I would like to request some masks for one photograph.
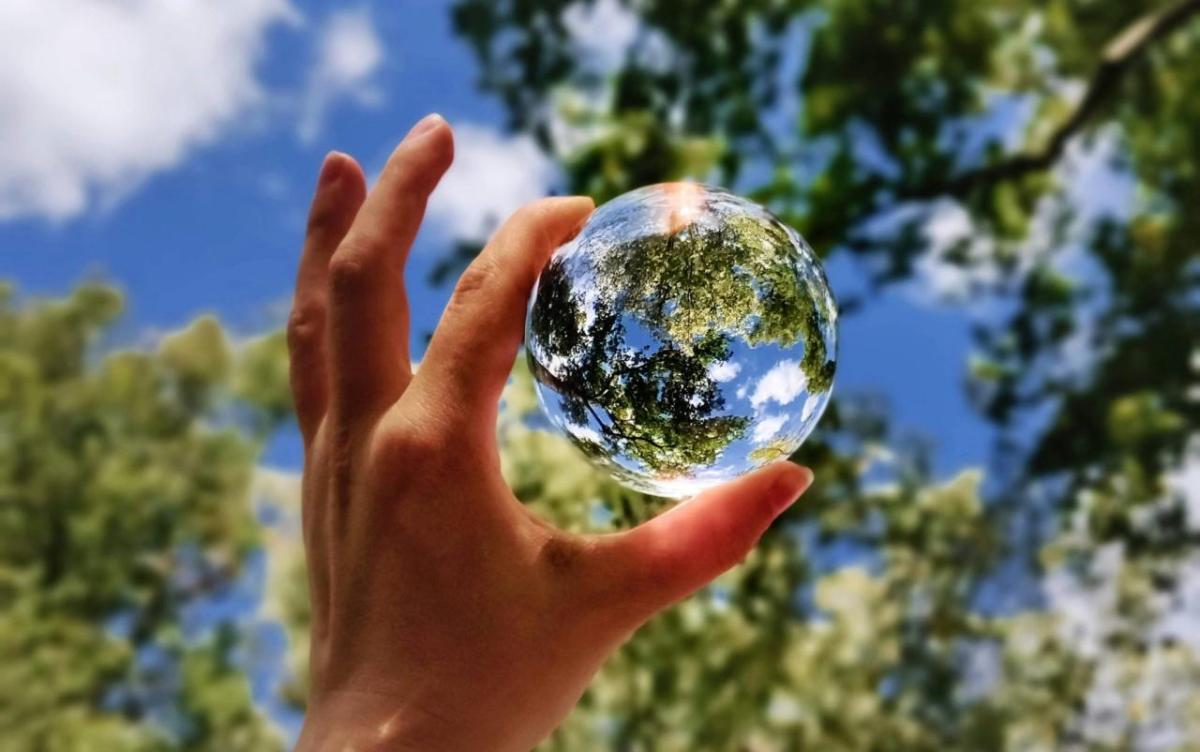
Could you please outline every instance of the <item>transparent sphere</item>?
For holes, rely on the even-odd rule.
[[[628,486],[657,496],[685,497],[792,453],[811,432],[828,401],[836,360],[836,308],[818,260],[803,239],[760,206],[719,189],[691,183],[667,183],[636,189],[600,206],[575,238],[558,248],[541,273],[529,305],[526,327],[527,352],[540,403],[549,421],[590,458]]]

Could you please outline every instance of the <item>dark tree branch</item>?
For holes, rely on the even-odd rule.
[[[603,429],[620,438],[630,441],[638,441],[649,444],[661,450],[667,449],[663,445],[646,436],[625,431],[620,427],[622,422],[614,416],[602,405],[560,379],[535,358],[529,358],[530,365],[537,377],[561,393],[577,400],[582,404]],[[597,404],[609,418],[609,423],[605,422],[595,410]]]
[[[901,196],[906,199],[924,199],[946,194],[966,194],[979,187],[1017,178],[1029,173],[1048,169],[1060,158],[1069,140],[1082,130],[1115,91],[1121,80],[1155,42],[1177,29],[1200,11],[1200,0],[1182,0],[1160,11],[1143,16],[1128,26],[1109,42],[1102,53],[1099,65],[1091,77],[1084,95],[1073,111],[1054,131],[1041,149],[1020,154],[1003,161],[967,171],[947,180],[917,187]]]
[[[601,427],[602,430],[609,432],[618,437],[630,441],[638,441],[649,444],[660,450],[666,449],[663,445],[647,437],[637,434],[628,433],[619,427],[620,423],[606,408],[601,407],[609,417],[610,422],[606,425],[602,419],[593,407],[592,403],[585,401],[584,404],[586,408]]]

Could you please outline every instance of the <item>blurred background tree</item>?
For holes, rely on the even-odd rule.
[[[893,438],[842,398],[797,459],[812,464],[822,482],[727,583],[693,599],[637,636],[596,687],[556,744],[631,749],[1195,749],[1200,743],[1199,641],[1172,621],[1199,566],[1200,509],[1184,507],[1200,442],[1200,250],[1196,244],[1200,186],[1200,2],[890,3],[874,0],[616,3],[639,18],[636,34],[621,58],[606,65],[581,51],[565,20],[596,13],[597,2],[461,2],[454,20],[482,63],[481,85],[505,102],[513,128],[528,132],[565,167],[569,189],[604,199],[644,183],[691,177],[730,186],[764,202],[828,257],[851,256],[873,282],[857,304],[867,306],[879,288],[939,269],[965,277],[978,339],[966,382],[978,410],[997,425],[998,452],[986,487],[970,472],[944,486],[931,486],[920,462],[891,461],[890,483],[863,485],[864,468],[879,456],[905,455]],[[550,495],[537,479],[546,473],[527,458],[517,487],[559,520],[578,494]],[[1075,175],[1087,159],[1102,160],[1125,189],[1107,201]],[[1045,610],[1044,594],[1093,599],[1084,618]],[[852,544],[858,554],[821,555]]]
[[[819,482],[741,567],[641,630],[606,668],[547,750],[1200,750],[1200,652],[1194,584],[1200,580],[1200,211],[1200,2],[773,0],[734,2],[459,0],[453,23],[479,57],[482,87],[505,103],[512,129],[530,134],[563,167],[568,189],[604,199],[641,184],[694,176],[764,201],[832,262],[851,260],[871,283],[841,304],[846,315],[870,306],[887,286],[955,280],[955,304],[975,321],[976,347],[965,365],[964,389],[996,429],[996,454],[990,465],[935,483],[923,445],[890,430],[886,410],[864,395],[840,395],[797,460],[814,466]],[[213,320],[202,320],[152,351],[98,355],[96,344],[119,307],[113,292],[89,285],[65,301],[16,303],[6,292],[0,311],[0,735],[19,749],[260,749],[279,744],[251,697],[242,656],[250,646],[236,620],[210,616],[201,628],[188,627],[197,605],[237,585],[258,550],[270,550],[269,613],[290,625],[291,674],[284,699],[303,708],[307,608],[298,536],[258,524],[251,505],[256,446],[288,413],[279,336],[233,346]],[[622,490],[538,425],[527,372],[518,366],[500,424],[505,472],[519,496],[555,523],[575,529],[623,528],[654,514],[661,502]],[[636,16],[637,30],[619,60],[598,59],[569,32],[606,2]],[[284,520],[296,515],[294,491],[271,495]],[[466,242],[441,267],[451,273],[475,250]]]
[[[230,592],[259,540],[258,524],[248,502],[256,452],[254,436],[271,418],[270,404],[238,399],[238,391],[265,397],[270,382],[260,375],[266,365],[283,361],[263,340],[234,352],[216,320],[202,317],[185,330],[164,338],[155,352],[122,352],[99,358],[94,347],[122,307],[113,289],[89,284],[62,301],[31,301],[17,308],[9,288],[0,292],[0,578],[0,748],[27,750],[262,750],[282,747],[282,739],[252,701],[249,683],[235,653],[244,644],[236,623],[221,616],[215,602]]]

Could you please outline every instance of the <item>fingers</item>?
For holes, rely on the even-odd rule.
[[[602,538],[601,565],[617,584],[614,596],[623,601],[618,610],[631,609],[637,619],[643,619],[697,590],[741,561],[750,551],[775,518],[794,502],[811,484],[813,476],[809,469],[785,461],[775,463],[719,487],[709,490],[628,532]]]
[[[550,254],[584,222],[595,206],[586,196],[541,199],[518,210],[502,227],[462,275],[427,350],[415,386],[432,395],[433,403],[450,408],[454,414],[489,433],[494,432],[497,404],[522,339],[526,303],[533,284]]]
[[[328,300],[328,271],[330,258],[353,222],[366,193],[364,176],[358,164],[346,154],[331,151],[323,163],[309,214],[292,307],[287,326],[291,386],[299,425],[306,444],[310,442],[326,410],[329,392],[325,334]]]
[[[388,160],[378,183],[371,191],[330,263],[330,344],[332,395],[335,410],[348,418],[380,409],[396,400],[411,379],[408,308],[403,279],[404,263],[423,217],[428,197],[453,159],[453,136],[446,121],[432,114],[415,125]]]

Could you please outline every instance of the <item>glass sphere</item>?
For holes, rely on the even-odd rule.
[[[654,495],[681,498],[793,453],[814,428],[830,396],[836,361],[836,308],[823,271],[807,242],[762,207],[722,190],[693,183],[664,183],[627,192],[597,209],[575,238],[558,248],[542,271],[531,298],[526,325],[527,355],[540,405],[551,423],[596,463],[629,487]]]

